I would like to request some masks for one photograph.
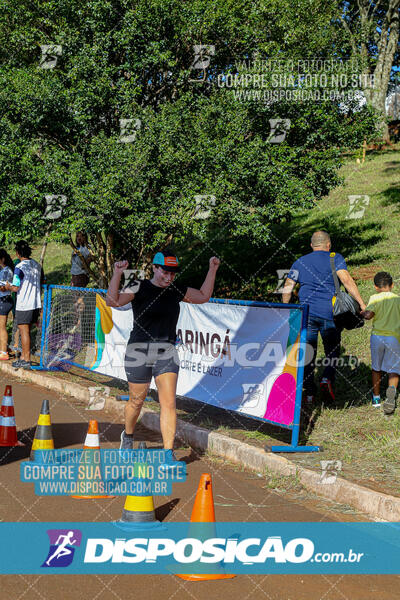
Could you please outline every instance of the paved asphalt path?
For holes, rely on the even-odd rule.
[[[240,575],[231,580],[212,582],[185,582],[172,575],[11,575],[1,575],[0,580],[0,600],[127,600],[133,598],[149,600],[212,600],[224,597],[235,600],[400,600],[400,576],[326,576],[262,575],[256,576]],[[88,419],[98,419],[102,448],[117,448],[122,427],[115,415],[102,411],[88,411],[85,404],[39,387],[0,377],[0,397],[4,392],[4,386],[12,382],[17,426],[20,438],[28,447],[10,452],[0,448],[0,521],[64,521],[111,521],[120,518],[125,500],[122,496],[109,500],[77,500],[67,497],[38,497],[34,495],[33,485],[19,481],[19,462],[29,454],[29,442],[32,438],[43,398],[49,399],[55,448],[81,448],[86,434]],[[157,519],[169,521],[189,521],[200,474],[210,472],[212,476],[217,521],[293,521],[364,520],[326,509],[326,503],[315,499],[307,503],[286,497],[264,487],[265,483],[255,474],[235,469],[184,448],[177,451],[177,455],[188,462],[188,477],[186,482],[174,485],[173,497],[155,497]],[[160,447],[160,437],[138,426],[136,440],[147,440],[148,446]],[[0,540],[3,545],[8,540]]]

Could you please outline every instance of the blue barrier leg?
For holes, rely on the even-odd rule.
[[[47,348],[47,341],[46,334],[50,322],[51,312],[52,290],[53,286],[43,286],[44,288],[43,308],[42,321],[41,344],[40,361],[39,365],[31,366],[31,370],[59,371],[60,369],[56,367],[46,367],[44,364],[44,356],[46,352]]]
[[[42,326],[41,337],[40,360],[40,368],[43,368],[43,353],[45,338],[46,325],[47,315],[47,307],[48,293],[48,289],[47,284],[44,288],[43,308],[42,317]]]
[[[298,445],[300,425],[299,420],[300,414],[293,427],[292,434],[291,444],[288,446],[271,446],[270,449],[273,452],[292,452],[290,453],[299,452],[317,452],[323,449],[319,446]],[[296,420],[296,413],[295,418]],[[297,411],[294,412],[297,413]]]
[[[39,352],[40,360],[39,365],[31,366],[31,370],[46,370],[43,364],[43,355],[45,339],[45,335],[47,326],[47,321],[48,299],[49,294],[48,289],[48,285],[43,285],[44,290],[43,303],[42,320],[41,331],[41,335],[40,354]]]
[[[295,446],[289,445],[291,446],[271,446],[270,450],[273,452],[286,452],[290,453],[301,452],[303,453],[308,452],[318,452],[322,450],[322,447],[318,446],[309,446],[299,445]]]
[[[275,452],[287,452],[291,453],[300,452],[317,452],[323,449],[319,446],[298,445],[300,429],[301,406],[302,398],[302,393],[304,373],[304,367],[306,351],[308,312],[308,306],[306,306],[302,313],[302,320],[300,336],[300,348],[301,356],[298,367],[297,376],[296,396],[295,400],[294,421],[292,431],[291,444],[288,446],[271,446],[268,450]]]
[[[48,332],[48,328],[50,323],[51,312],[52,292],[52,286],[50,286],[49,289],[47,304],[46,319],[46,333]],[[48,340],[48,337],[45,338],[44,353],[47,351]]]

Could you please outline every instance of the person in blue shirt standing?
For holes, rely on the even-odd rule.
[[[317,351],[318,333],[321,334],[327,361],[320,384],[325,398],[330,401],[334,401],[335,397],[333,388],[337,362],[340,350],[341,331],[337,329],[333,320],[332,299],[335,294],[335,290],[330,261],[331,240],[329,234],[324,231],[317,231],[312,235],[311,242],[312,252],[297,259],[293,264],[288,274],[282,296],[283,303],[289,303],[295,285],[299,283],[299,302],[309,306],[309,314],[307,330],[307,344],[312,348],[312,358],[308,356],[309,348],[306,357],[306,362],[304,372],[304,389],[308,406],[313,403],[316,392],[314,377],[315,360]],[[357,301],[361,305],[361,310],[365,310],[366,305],[363,301],[356,284],[347,269],[345,259],[339,253],[335,253],[334,259],[337,276],[346,289]]]

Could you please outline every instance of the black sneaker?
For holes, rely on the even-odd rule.
[[[133,444],[134,440],[133,435],[127,435],[124,429],[121,434],[120,450],[132,450],[133,448]]]
[[[26,361],[21,359],[18,359],[12,363],[12,365],[15,369],[22,368],[26,370],[30,370],[32,365],[30,361]]]

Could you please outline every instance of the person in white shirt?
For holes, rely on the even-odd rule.
[[[0,249],[0,360],[4,361],[9,359],[9,355],[7,351],[8,339],[7,327],[6,329],[8,315],[13,308],[13,302],[11,292],[6,290],[6,282],[11,283],[13,279],[14,264],[9,254],[4,249]]]
[[[78,253],[74,250],[72,253],[71,262],[71,285],[74,287],[86,287],[89,282],[89,276],[81,259]],[[93,259],[87,244],[87,238],[85,232],[77,232],[76,237],[76,249],[85,260],[88,266]]]
[[[44,275],[41,266],[34,260],[30,258],[32,251],[29,245],[24,241],[18,241],[15,247],[16,253],[20,261],[15,267],[13,280],[11,286],[8,282],[4,289],[17,293],[15,317],[19,331],[21,340],[22,350],[21,358],[11,364],[15,368],[31,369],[30,356],[30,332],[32,325],[38,321],[41,307],[41,286],[44,280]]]

